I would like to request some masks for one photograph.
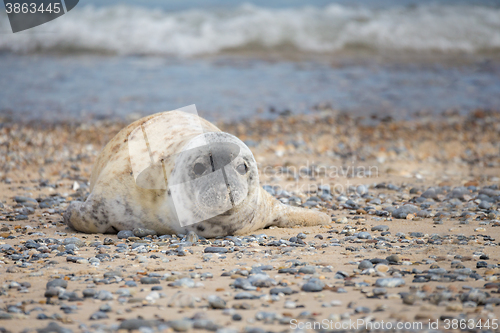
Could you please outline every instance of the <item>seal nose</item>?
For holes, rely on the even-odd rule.
[[[225,142],[223,143],[214,143],[209,145],[210,160],[212,165],[212,172],[223,168],[230,163],[233,159],[237,157],[239,153],[239,146],[232,143]]]
[[[210,144],[210,160],[212,167],[213,172],[220,169],[222,173],[232,207],[236,206],[235,205],[235,201],[231,189],[230,183],[226,171],[224,167],[230,163],[239,153],[239,146],[235,144],[227,142],[217,143]]]

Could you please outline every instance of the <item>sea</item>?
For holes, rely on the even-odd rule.
[[[278,117],[329,110],[335,110],[359,116],[390,116],[396,118],[412,118],[423,114],[440,115],[447,112],[466,113],[476,109],[500,110],[500,0],[313,0],[309,1],[289,0],[82,0],[73,10],[50,22],[19,33],[12,33],[6,12],[0,7],[0,118],[21,121],[51,121],[132,118],[195,104],[200,115],[211,120],[238,120],[255,117]]]

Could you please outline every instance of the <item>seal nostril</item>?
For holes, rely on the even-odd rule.
[[[203,164],[199,163],[197,163],[195,164],[193,169],[195,174],[198,175],[204,174],[203,173],[206,169],[206,168]]]

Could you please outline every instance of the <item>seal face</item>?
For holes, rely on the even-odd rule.
[[[246,200],[249,196],[251,188],[259,185],[252,181],[258,173],[255,160],[250,150],[237,138],[227,133],[217,132],[201,134],[190,141],[175,159],[175,165],[171,174],[171,180],[168,185],[179,222],[182,227],[207,220],[225,213],[232,209],[247,204]],[[204,140],[206,144],[198,146]]]
[[[137,121],[121,131],[107,144],[97,159],[92,172],[90,189],[91,193],[85,202],[72,202],[64,215],[65,222],[74,229],[85,232],[114,232],[142,227],[155,230],[158,234],[173,233],[187,233],[190,229],[205,237],[211,237],[250,232],[257,229],[272,225],[287,227],[297,224],[310,225],[329,223],[330,217],[320,212],[283,205],[260,187],[257,164],[251,151],[243,142],[231,134],[222,132],[215,126],[196,115],[180,111],[171,111],[150,116]]]

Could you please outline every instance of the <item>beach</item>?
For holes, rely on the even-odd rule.
[[[186,0],[180,1],[86,0],[55,20],[14,34],[7,14],[0,10],[0,332],[143,332],[292,333],[313,332],[500,332],[500,4],[494,0],[311,0],[306,3],[296,0]],[[331,222],[320,226],[271,227],[250,233],[206,239],[194,233],[161,235],[147,229],[122,230],[116,234],[84,234],[66,226],[62,217],[71,203],[89,198],[92,169],[102,148],[123,128],[144,116],[194,105],[199,115],[246,144],[256,159],[261,187],[282,203],[328,213]]]
[[[70,229],[62,222],[62,214],[70,201],[86,199],[92,164],[103,145],[127,123],[116,121],[99,121],[91,123],[27,124],[3,123],[1,130],[2,167],[1,182],[1,273],[3,277],[0,318],[3,331],[31,331],[46,332],[123,331],[141,328],[142,332],[177,331],[257,332],[363,330],[393,331],[396,326],[402,331],[458,331],[459,324],[492,325],[499,317],[500,235],[500,162],[498,140],[500,121],[499,113],[477,110],[466,116],[455,114],[421,117],[410,121],[356,117],[326,108],[309,115],[283,116],[273,120],[252,120],[217,123],[220,128],[241,138],[251,149],[259,166],[261,185],[281,201],[326,212],[332,216],[332,223],[325,226],[263,229],[252,234],[200,240],[196,235],[150,235],[142,229],[122,234],[83,234]]]

